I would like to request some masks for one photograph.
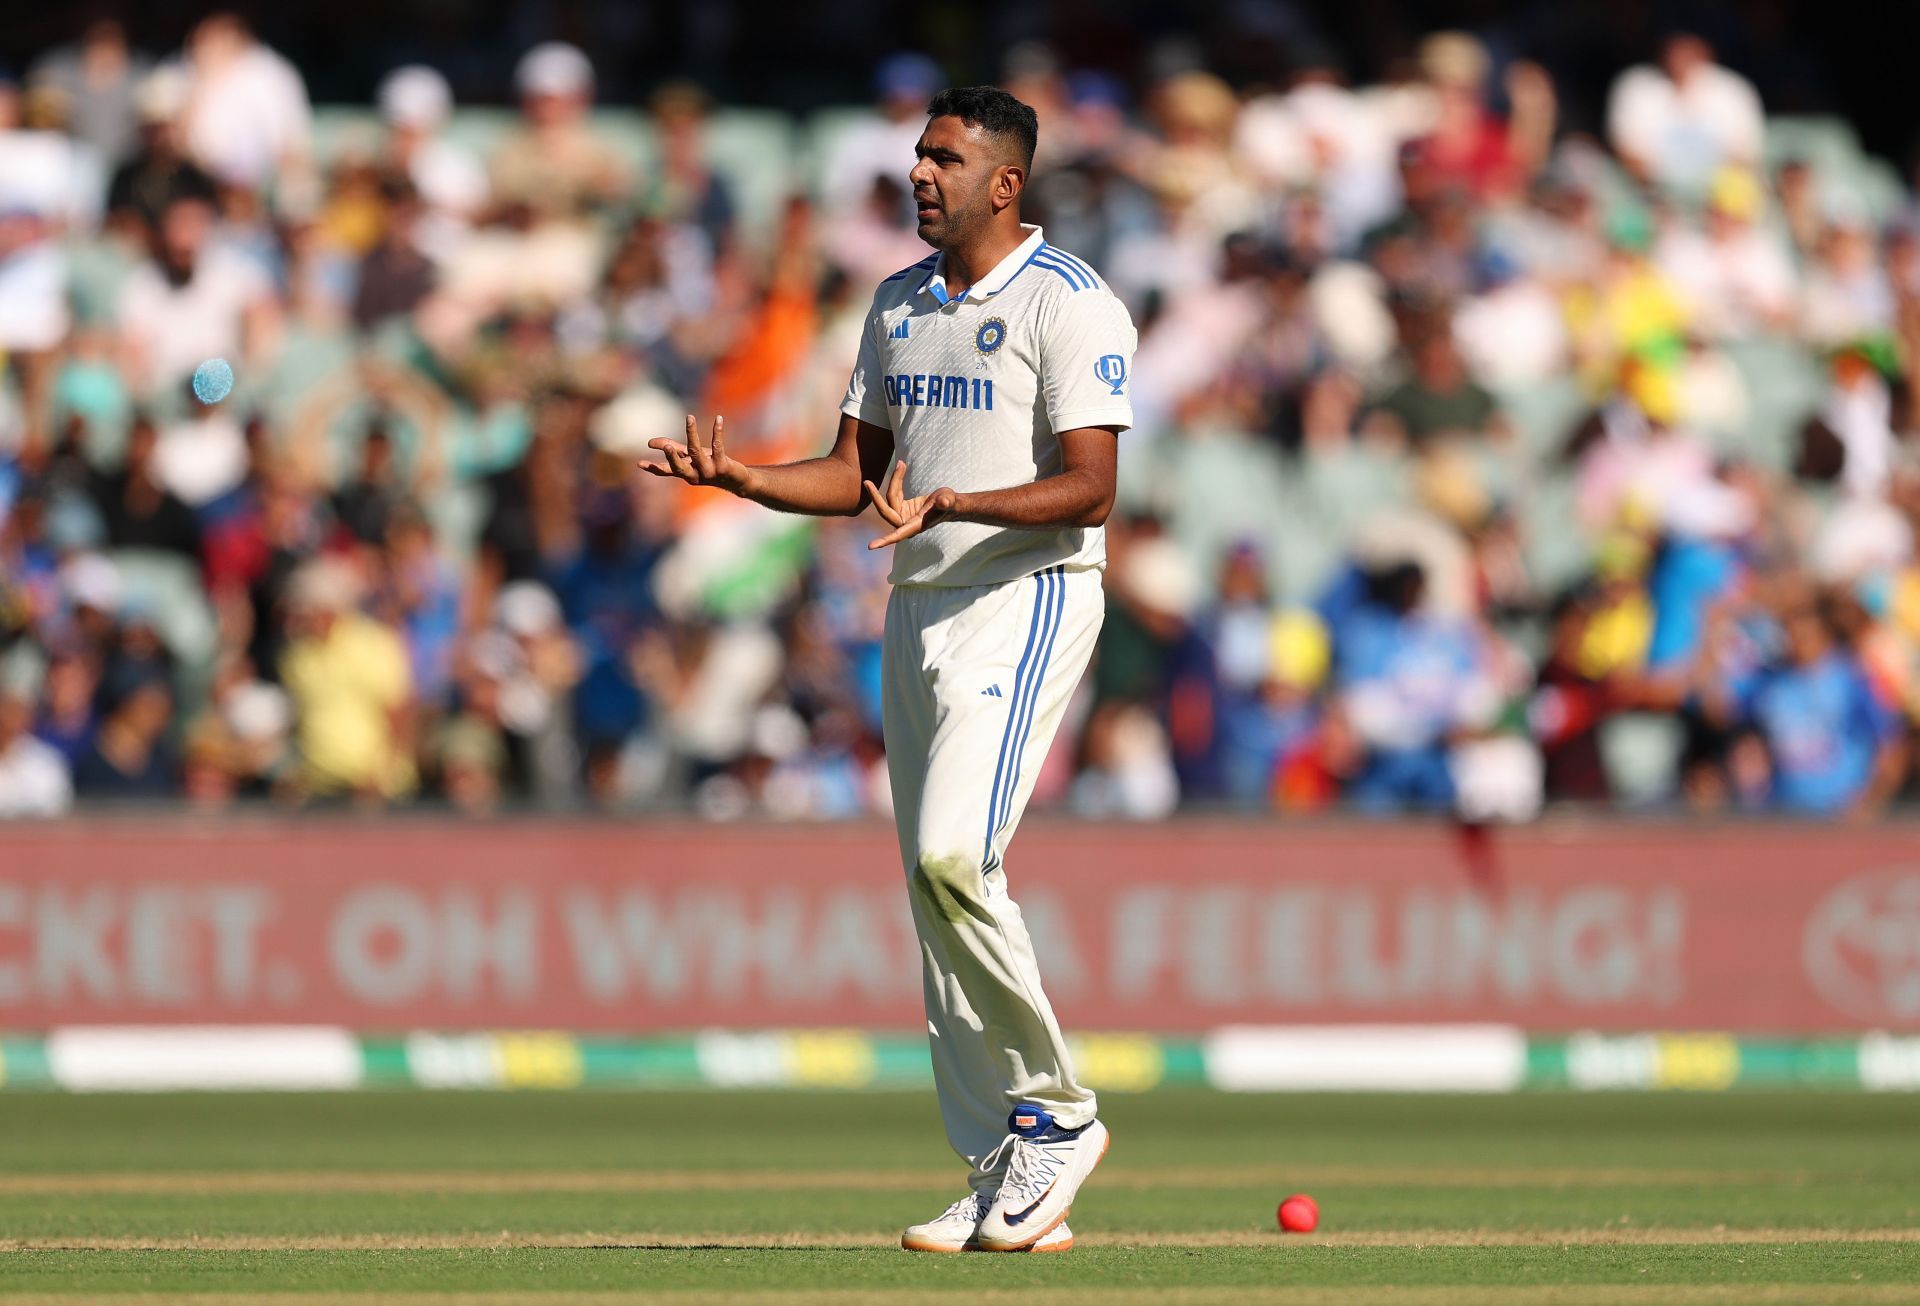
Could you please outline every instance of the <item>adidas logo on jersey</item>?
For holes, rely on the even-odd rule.
[[[909,319],[903,319],[889,333],[891,339],[909,339]]]
[[[1003,698],[1004,696],[1000,688],[996,685],[987,688],[981,691],[981,696],[989,696],[997,698]]]

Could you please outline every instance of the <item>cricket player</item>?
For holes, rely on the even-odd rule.
[[[747,466],[727,456],[720,416],[706,439],[690,414],[684,441],[650,441],[666,460],[643,468],[796,513],[856,516],[870,499],[887,529],[870,547],[894,549],[884,640],[884,733],[902,860],[921,948],[932,1063],[949,1141],[971,1167],[970,1193],[933,1220],[905,1230],[902,1247],[927,1252],[1066,1250],[1068,1207],[1109,1144],[1092,1093],[1078,1081],[1002,861],[1072,692],[1092,655],[1103,614],[1104,522],[1114,501],[1117,435],[1133,421],[1127,387],[1137,334],[1124,307],[1087,263],[1053,246],[1019,214],[1038,133],[1034,109],[995,87],[945,90],[933,98],[910,175],[920,235],[937,253],[885,279],[875,293],[831,453],[785,466]]]

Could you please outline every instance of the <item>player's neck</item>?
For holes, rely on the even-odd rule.
[[[994,223],[975,240],[945,250],[944,276],[948,295],[957,296],[968,290],[1024,242],[1028,235],[1016,216],[1011,223]]]

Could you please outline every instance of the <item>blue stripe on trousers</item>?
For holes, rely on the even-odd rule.
[[[983,851],[983,866],[990,861],[999,796],[1029,665],[1039,639],[1045,592],[1044,572],[1036,575],[1036,598],[1027,643],[1015,672],[1013,693],[990,794],[986,839]]]
[[[982,873],[991,873],[1000,863],[993,855],[993,842],[1010,818],[1019,783],[1021,765],[1048,659],[1064,609],[1064,581],[1059,567],[1037,573],[1038,587],[1036,611],[1041,627],[1038,665],[1024,685],[1024,697],[1017,695],[1011,710],[1007,739],[1018,738],[1004,788],[997,787],[996,799],[990,804],[988,830]]]
[[[1062,625],[1066,598],[1064,575],[1056,568],[1052,577],[1052,609],[1041,648],[1038,666],[1032,680],[1033,688],[1025,704],[1023,720],[1020,727],[1020,739],[1015,752],[1010,778],[999,821],[993,835],[996,839],[1010,820],[1024,760],[1024,751],[1031,734],[1031,730],[1051,653]]]

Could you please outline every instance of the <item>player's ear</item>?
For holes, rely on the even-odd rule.
[[[997,208],[1005,208],[1015,203],[1024,189],[1027,177],[1026,169],[1019,165],[1003,165],[998,169],[993,197]]]

